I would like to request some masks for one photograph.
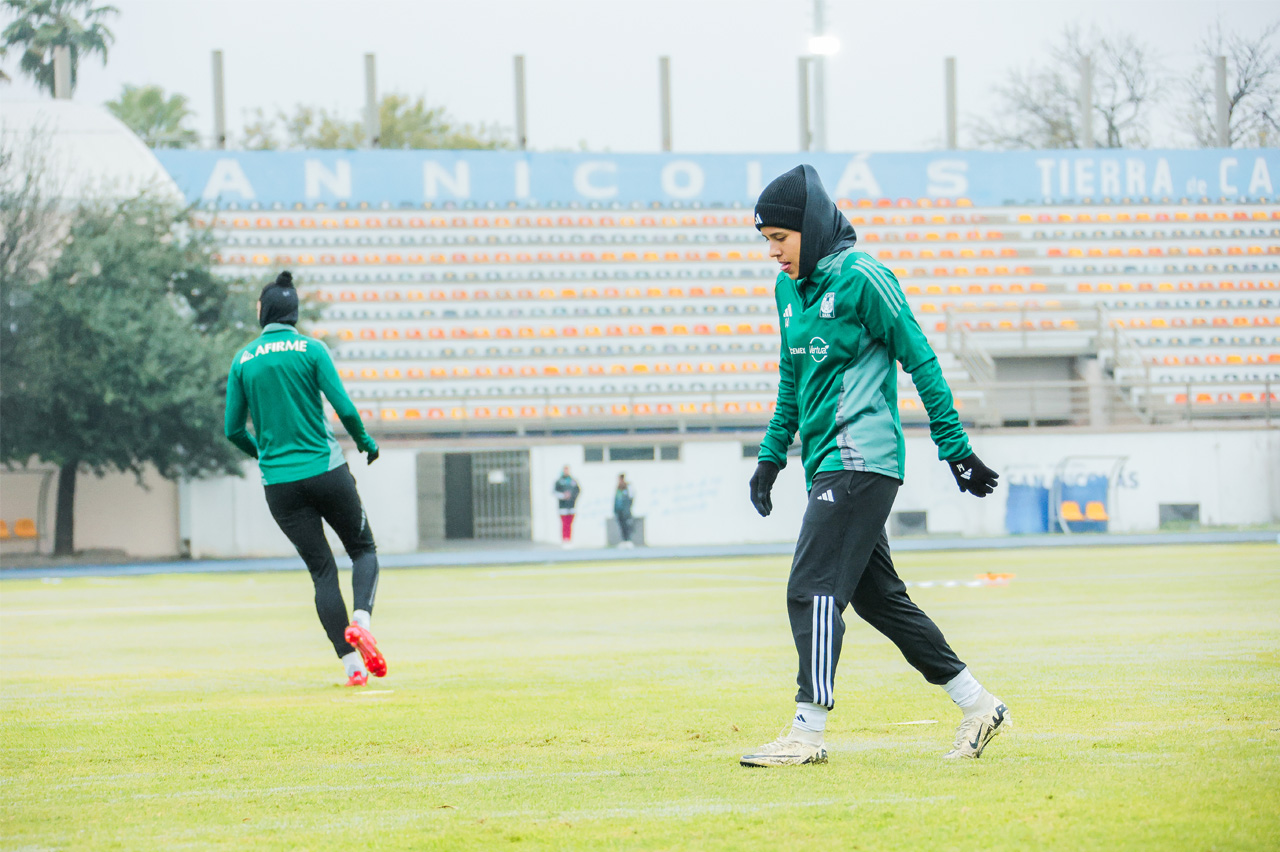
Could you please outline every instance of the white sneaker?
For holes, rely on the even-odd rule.
[[[562,549],[571,549],[572,546],[570,541],[564,540],[561,545]]]
[[[994,709],[987,713],[980,713],[965,718],[957,728],[954,747],[943,757],[949,759],[975,759],[979,757],[992,738],[1010,724],[1010,713],[1006,705],[996,697]]]
[[[811,764],[825,764],[828,759],[828,754],[822,743],[812,743],[790,737],[789,729],[783,732],[775,741],[762,746],[754,753],[743,755],[740,759],[740,765],[751,767],[755,766],[770,767]]]
[[[620,549],[631,549],[635,547],[634,543],[629,540],[624,540],[618,545]]]

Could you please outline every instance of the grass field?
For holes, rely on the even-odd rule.
[[[1008,587],[912,589],[977,675],[1010,705],[1014,724],[977,762],[942,761],[959,716],[944,694],[909,669],[890,644],[851,614],[827,740],[830,764],[779,770],[739,768],[736,756],[774,737],[793,711],[794,656],[782,598],[788,560],[779,558],[384,572],[374,624],[392,671],[363,691],[338,688],[341,671],[314,617],[307,574],[201,575],[0,583],[2,807],[0,849],[435,849],[1268,850],[1280,849],[1280,547],[1244,545],[902,554],[898,569],[909,581],[968,579],[983,570],[1017,574]]]

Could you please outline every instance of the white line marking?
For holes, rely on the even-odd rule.
[[[891,723],[892,726],[913,726],[938,724],[938,720],[927,719],[925,720],[921,720]]]

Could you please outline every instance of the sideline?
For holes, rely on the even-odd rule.
[[[642,547],[630,550],[606,549],[564,549],[533,544],[520,548],[504,547],[378,555],[380,568],[423,568],[561,564],[565,563],[760,556],[791,556],[795,544],[783,543],[665,547]],[[1193,544],[1280,543],[1280,536],[1274,530],[1250,530],[1136,534],[1088,534],[1012,536],[988,538],[908,538],[893,540],[894,552],[927,551],[954,551],[1068,547],[1149,546]],[[299,557],[271,558],[230,560],[191,560],[113,564],[55,565],[0,569],[0,580],[139,576],[171,574],[280,572],[303,569]],[[339,557],[340,568],[350,568],[345,555]]]

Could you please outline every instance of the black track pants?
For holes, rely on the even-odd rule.
[[[345,603],[339,586],[336,562],[323,530],[324,521],[337,533],[353,563],[353,581],[354,609],[372,612],[379,574],[374,540],[357,491],[354,478],[347,465],[343,465],[324,474],[298,481],[265,486],[266,501],[276,522],[298,551],[313,578],[317,613],[329,639],[340,658],[353,650],[343,636],[349,622]]]
[[[910,599],[892,564],[885,525],[900,483],[897,479],[870,472],[839,471],[819,474],[813,481],[788,584],[788,610],[799,661],[797,701],[833,707],[833,685],[845,628],[842,612],[851,602],[858,615],[894,642],[906,659],[932,684],[945,684],[965,667],[948,645],[937,626]]]

